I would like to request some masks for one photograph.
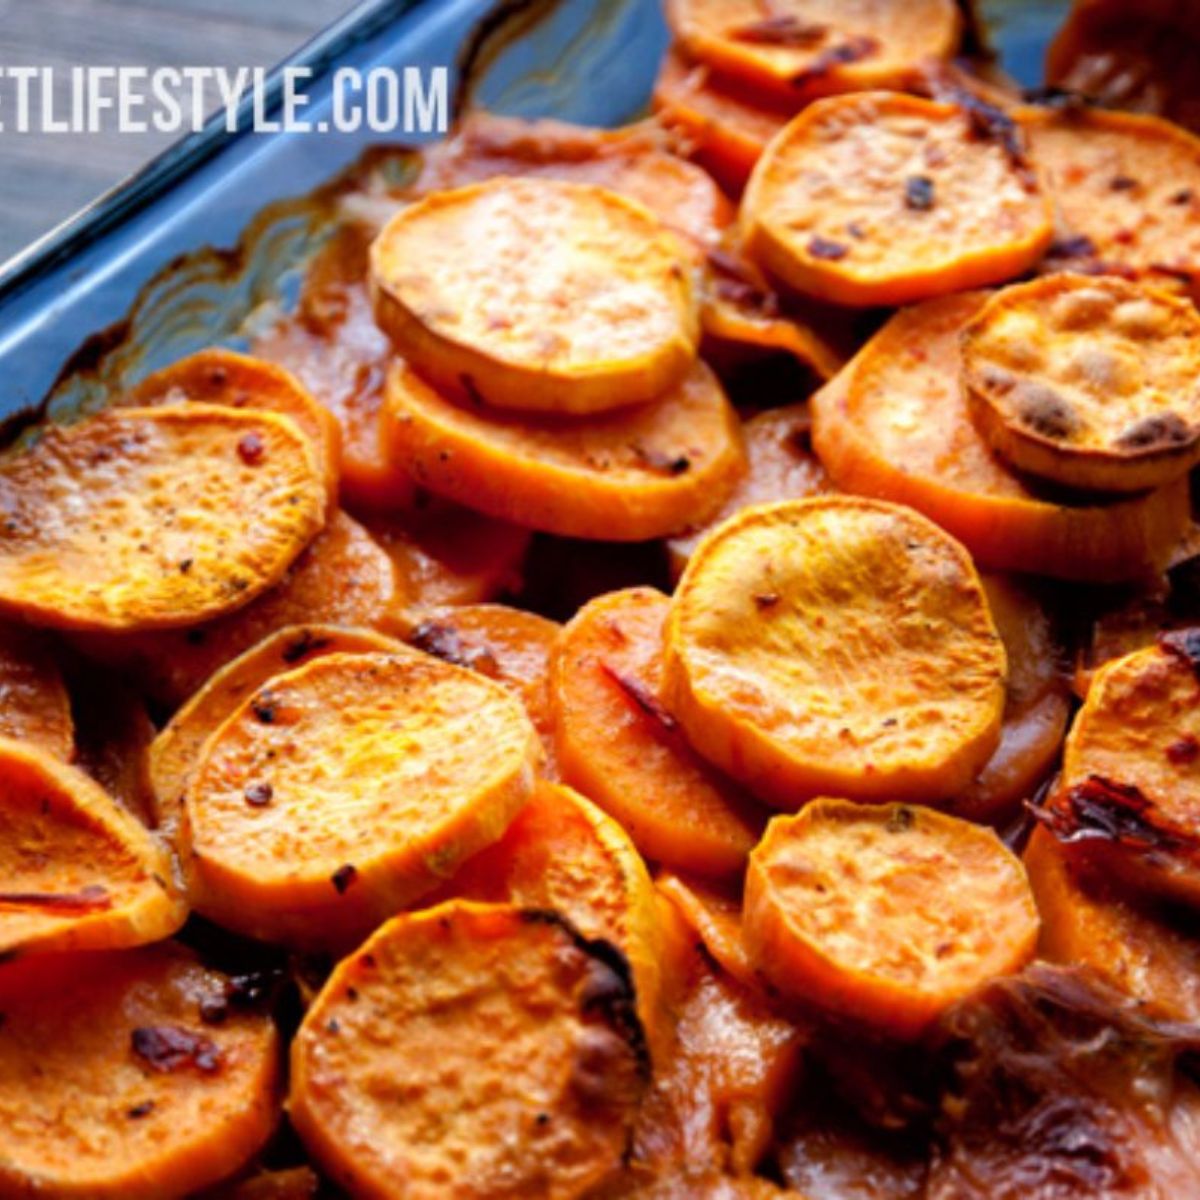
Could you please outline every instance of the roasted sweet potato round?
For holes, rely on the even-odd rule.
[[[669,0],[667,14],[673,33],[688,53],[718,71],[795,107],[818,95],[883,87],[903,87],[913,82],[923,60],[949,58],[958,44],[960,17],[953,0],[859,0],[851,5],[843,0],[788,0],[768,5],[750,5],[741,0]]]
[[[588,942],[548,911],[458,901],[392,919],[337,967],[306,1016],[293,1047],[290,1116],[309,1149],[337,1183],[358,1197],[428,1200],[516,1197],[574,1200],[619,1168],[644,1080],[644,1053],[628,978],[620,958],[606,944]]]
[[[433,491],[498,518],[559,535],[634,542],[665,535],[704,518],[717,507],[745,468],[736,414],[711,371],[698,362],[679,386],[647,406],[568,421],[486,411],[458,404],[423,382],[409,366],[399,363],[389,373],[384,413],[385,433],[392,455]]]
[[[944,799],[968,784],[998,745],[1007,661],[976,571],[963,547],[911,509],[857,498],[833,496],[752,507],[717,527],[694,552],[675,594],[666,630],[663,696],[697,750],[777,806],[794,809],[813,795],[832,792],[864,799]]]
[[[962,379],[975,422],[992,448],[1019,469],[1062,485],[1099,491],[1135,492],[1158,486],[1185,474],[1200,458],[1200,316],[1189,301],[1119,278],[1060,274],[1005,288],[991,297],[962,333]]]
[[[252,692],[256,691],[276,675],[292,670],[317,657],[332,653],[385,652],[399,647],[397,641],[371,630],[317,624],[287,626],[272,633],[215,672],[172,717],[150,746],[148,768],[156,812],[156,823],[170,827],[176,822],[186,783],[206,741]]]
[[[345,947],[401,906],[433,889],[471,855],[498,838],[529,796],[540,751],[537,735],[519,700],[497,682],[407,648],[392,654],[330,654],[273,678],[244,701],[207,742],[185,790],[185,815],[191,832],[194,903],[198,911],[239,932],[298,945]]]
[[[64,760],[70,760],[74,747],[74,727],[70,698],[52,647],[47,640],[33,630],[14,625],[0,625],[0,735],[42,747]]]
[[[636,991],[637,1009],[648,1037],[654,1038],[662,983],[660,936],[655,889],[646,866],[624,828],[590,801],[568,787],[540,780],[533,794],[498,841],[467,861],[438,895],[442,896],[552,910],[560,914],[584,937],[610,941],[627,959]]]
[[[193,624],[242,606],[276,582],[322,525],[327,497],[315,450],[291,419],[268,413],[201,404],[108,410],[68,427],[48,426],[32,446],[8,453],[0,464],[0,611],[37,623],[75,629],[125,630]]]
[[[1200,754],[1200,629],[1190,628],[1163,634],[1155,644],[1104,664],[1095,673],[1085,701],[1067,737],[1060,782],[1041,815],[1074,856],[1094,862],[1136,889],[1171,896],[1193,904],[1200,903]]]
[[[644,855],[654,861],[708,875],[737,876],[744,868],[746,857],[760,835],[764,815],[741,788],[715,771],[689,747],[675,718],[658,699],[662,673],[663,629],[670,605],[667,596],[642,586],[609,593],[587,603],[564,628],[553,662],[550,684],[557,760],[562,777],[619,820]]]
[[[1027,136],[1030,152],[1054,198],[1061,226],[1047,262],[1055,268],[1132,274],[1158,284],[1200,294],[1200,138],[1158,117],[1074,106],[1064,113],[1046,109],[1022,109],[1016,114]]]
[[[131,406],[148,407],[160,404],[176,405],[191,401],[274,412],[289,417],[314,444],[331,501],[336,499],[340,472],[341,432],[333,413],[319,403],[289,371],[266,360],[216,347],[202,350],[148,376],[128,394]]]
[[[869,93],[824,99],[805,109],[774,138],[757,164],[743,198],[741,218],[745,252],[789,288],[837,303],[856,306],[894,305],[1008,279],[1030,268],[1040,257],[1052,238],[1052,210],[1030,167],[1022,160],[1018,128],[1008,120],[995,131],[983,133],[971,110],[901,94]]]
[[[945,1009],[991,979],[1018,971],[1034,954],[1038,933],[1038,913],[1024,869],[993,831],[933,810],[896,804],[864,806],[824,799],[809,804],[799,815],[773,819],[763,840],[752,854],[746,880],[744,930],[750,955],[760,970],[784,992],[840,1016],[862,1021],[898,1037],[919,1036]]]
[[[0,966],[0,1126],[0,1194],[9,1197],[41,1196],[70,1200],[154,1200],[192,1194],[244,1168],[269,1138],[279,1117],[279,1046],[276,1028],[267,1013],[228,1003],[231,979],[202,965],[183,948],[168,943],[134,950],[34,958]]]
[[[990,450],[969,415],[960,382],[959,334],[984,303],[981,294],[971,293],[929,301],[895,315],[813,402],[813,443],[834,484],[848,491],[912,505],[960,540],[983,566],[1068,579],[1112,582],[1145,579],[1162,567],[1191,520],[1186,488],[1177,482],[1144,495],[1107,501],[1039,491],[1004,466]]]
[[[110,949],[133,946],[167,937],[182,925],[188,910],[172,878],[172,865],[166,853],[134,817],[120,808],[94,781],[42,750],[0,737],[0,941],[0,959],[15,954],[52,951]]]
[[[371,248],[371,267],[377,319],[403,355],[441,387],[460,389],[503,408],[584,414],[645,402],[681,382],[695,355],[699,324],[688,259],[681,245],[645,207],[604,188],[551,180],[503,178],[431,195],[402,210],[384,229]]]

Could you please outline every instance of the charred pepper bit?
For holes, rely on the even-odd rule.
[[[448,624],[428,619],[420,623],[409,636],[408,641],[413,647],[451,664],[473,670],[490,677],[496,677],[500,669],[494,655],[486,646],[471,646],[464,641],[458,631]]]
[[[181,1068],[191,1066],[204,1073],[212,1073],[220,1068],[221,1051],[208,1037],[178,1026],[148,1026],[135,1028],[131,1034],[131,1047],[134,1054],[159,1073],[169,1073]]]
[[[51,910],[59,913],[80,915],[109,909],[112,905],[112,899],[103,885],[88,885],[73,893],[0,892],[0,908],[12,907]]]
[[[678,723],[675,717],[666,709],[658,698],[642,683],[618,671],[606,663],[601,663],[602,669],[635,705],[662,727],[664,731],[674,733],[678,728]]]
[[[242,462],[249,466],[257,465],[263,461],[265,454],[265,444],[260,434],[251,431],[240,438],[237,449]]]
[[[356,882],[358,874],[357,869],[351,864],[345,864],[337,869],[331,877],[331,883],[339,895],[343,894]]]
[[[819,24],[805,21],[794,15],[780,14],[744,24],[729,31],[729,39],[743,43],[798,48],[812,48],[821,43],[828,34],[828,27]]]
[[[905,185],[905,204],[907,208],[916,211],[929,211],[933,209],[935,202],[935,186],[933,180],[927,176],[917,175],[907,178]]]
[[[841,44],[827,48],[818,54],[809,66],[792,77],[790,82],[793,87],[802,88],[834,71],[840,66],[849,65],[867,58],[876,53],[880,47],[877,39],[869,36],[856,36]]]
[[[837,261],[845,257],[849,252],[849,247],[845,244],[814,235],[807,244],[807,250],[813,258],[830,261]]]
[[[1029,803],[1029,809],[1061,842],[1106,841],[1141,849],[1176,850],[1183,848],[1184,842],[1177,834],[1156,824],[1153,818],[1154,804],[1136,787],[1094,775],[1069,788],[1050,804]]]

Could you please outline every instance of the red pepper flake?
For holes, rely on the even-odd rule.
[[[826,239],[814,234],[809,241],[807,247],[808,252],[812,257],[823,260],[837,261],[845,257],[849,253],[849,248],[846,244]]]
[[[36,909],[47,910],[62,914],[80,915],[107,910],[112,907],[112,900],[105,886],[96,884],[87,886],[74,893],[0,892],[0,908]]]
[[[778,604],[780,600],[780,596],[776,593],[762,593],[760,594],[755,594],[753,598],[757,608],[761,610],[766,610],[772,608]]]
[[[152,1069],[161,1073],[169,1073],[184,1067],[193,1067],[204,1073],[212,1073],[218,1070],[221,1062],[221,1052],[214,1042],[206,1036],[178,1026],[152,1026],[135,1028],[131,1035],[131,1046],[134,1054],[147,1063]]]
[[[358,875],[357,869],[351,864],[345,864],[336,870],[331,877],[331,883],[339,895],[343,894],[356,882]]]
[[[1168,761],[1175,765],[1186,765],[1195,761],[1200,754],[1200,742],[1192,734],[1188,734],[1167,746],[1165,753]]]
[[[1182,188],[1172,194],[1168,202],[1173,205],[1184,205],[1190,203],[1193,197],[1193,191],[1189,188]]]
[[[678,723],[676,719],[647,687],[639,681],[621,673],[607,663],[602,663],[601,668],[637,707],[661,726],[664,731],[674,733],[678,728]]]
[[[140,1119],[149,1115],[153,1110],[155,1106],[154,1101],[148,1100],[140,1103],[127,1110],[127,1118],[135,1120]]]
[[[824,40],[828,32],[828,27],[816,23],[806,22],[794,15],[782,14],[745,24],[731,30],[728,35],[731,40],[749,44],[803,48],[813,48]]]
[[[250,784],[244,791],[244,797],[247,803],[253,807],[265,807],[270,803],[273,797],[273,788],[271,784],[266,782]]]
[[[238,453],[243,463],[249,466],[258,465],[263,459],[265,455],[265,444],[260,434],[253,431],[242,436],[238,443]]]
[[[1115,191],[1129,191],[1134,189],[1138,186],[1138,182],[1135,178],[1121,174],[1112,178],[1109,183],[1110,190]]]

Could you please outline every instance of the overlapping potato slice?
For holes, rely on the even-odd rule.
[[[345,947],[405,904],[428,892],[473,854],[497,839],[529,797],[540,752],[536,732],[518,699],[496,682],[407,648],[392,654],[330,653],[273,678],[245,700],[208,740],[186,786],[184,808],[192,839],[191,885],[196,909],[229,928],[251,935],[302,946]]]
[[[73,1200],[153,1200],[193,1193],[242,1169],[265,1144],[279,1119],[279,1038],[268,1014],[227,1003],[232,981],[171,942],[133,950],[33,958],[0,967],[0,1128],[0,1193],[9,1196],[35,1195]]]
[[[756,104],[753,100],[731,90],[722,90],[719,81],[714,81],[707,67],[693,64],[673,48],[665,57],[655,83],[654,106],[660,122],[680,136],[689,155],[707,169],[733,194],[740,193],[767,144],[787,121],[786,112]]]
[[[309,1149],[336,1182],[358,1196],[412,1200],[536,1196],[551,1200],[575,1200],[619,1168],[645,1080],[644,1050],[627,973],[611,946],[587,941],[548,911],[457,901],[391,920],[337,967],[306,1016],[292,1049],[291,1118]]]
[[[1114,888],[1112,879],[1069,856],[1051,832],[1039,827],[1033,831],[1023,857],[1042,921],[1039,954],[1048,961],[1091,968],[1115,988],[1143,1003],[1148,1010],[1176,1020],[1195,1021],[1200,1017],[1200,940],[1167,912]]]
[[[1091,278],[1063,273],[1004,289],[992,296],[962,332],[963,382],[974,420],[990,446],[1019,469],[1065,486],[1101,491],[1134,492],[1162,485],[1186,473],[1200,458],[1200,317],[1190,302],[1116,277]]]
[[[1130,273],[1154,283],[1196,292],[1200,264],[1200,139],[1171,123],[1151,116],[1074,107],[1060,113],[1051,109],[1023,109],[1018,113],[1032,156],[1054,200],[1060,227],[1048,261],[1053,268]]]
[[[0,737],[0,908],[0,958],[23,953],[121,948],[165,938],[181,926],[188,911],[172,879],[172,865],[166,853],[134,817],[120,808],[94,781],[40,749]]]
[[[176,405],[191,401],[273,412],[292,418],[301,431],[312,440],[331,500],[336,499],[340,470],[341,433],[334,415],[317,401],[289,371],[265,360],[218,347],[202,350],[151,374],[131,391],[127,400],[134,407],[149,407],[161,404]]]
[[[773,819],[763,840],[752,854],[746,882],[744,929],[749,951],[758,968],[784,992],[841,1017],[861,1021],[898,1036],[918,1036],[950,1006],[990,980],[1017,971],[1034,956],[1039,917],[1023,866],[991,830],[929,809],[896,805],[862,805],[823,799],[809,804],[799,815]]]
[[[74,732],[70,698],[61,671],[48,641],[32,630],[15,625],[0,625],[0,735],[44,748],[63,760],[70,760],[74,747]]]
[[[832,480],[842,489],[914,506],[964,543],[982,566],[1061,578],[1111,582],[1146,578],[1164,564],[1190,522],[1187,490],[1177,482],[1143,495],[1107,501],[1039,490],[1004,467],[989,449],[969,415],[960,382],[959,334],[984,303],[979,293],[937,299],[896,314],[813,403],[813,443]]]
[[[323,524],[326,492],[313,447],[292,420],[278,415],[202,404],[139,409],[112,409],[68,427],[48,426],[30,448],[8,452],[0,466],[0,609],[8,614],[51,626],[115,631],[194,624],[243,606],[275,583]]]
[[[388,554],[360,523],[336,509],[325,527],[293,561],[275,587],[236,612],[194,628],[150,632],[119,637],[91,636],[80,639],[81,646],[97,660],[120,667],[163,704],[174,707],[189,699],[219,669],[274,632],[294,624],[317,623],[358,627],[388,627],[394,622],[401,624],[409,597]]]
[[[697,362],[681,385],[654,402],[634,409],[566,421],[533,415],[508,414],[454,402],[422,381],[410,367],[398,362],[389,373],[384,412],[385,434],[392,456],[432,491],[501,519],[564,536],[635,542],[665,535],[703,519],[719,505],[744,469],[744,456],[736,415],[712,372]]]
[[[895,93],[866,93],[822,100],[805,109],[774,138],[755,167],[741,204],[741,228],[746,253],[788,288],[837,303],[855,306],[894,305],[1012,278],[1035,264],[1052,238],[1052,209],[1023,153],[1020,130],[1006,115],[988,109],[985,123],[974,106],[947,104]]]
[[[721,507],[704,526],[670,539],[667,546],[672,573],[680,574],[701,538],[724,520],[751,505],[773,501],[808,498],[833,490],[823,466],[813,453],[811,443],[811,419],[807,405],[789,405],[759,413],[742,426],[748,469]]]
[[[814,96],[871,88],[908,86],[916,79],[924,60],[950,58],[958,43],[961,17],[953,0],[778,0],[768,5],[750,5],[741,0],[669,0],[667,12],[672,31],[686,52],[720,72],[797,107]]]
[[[445,661],[477,671],[508,686],[519,696],[548,753],[542,775],[553,770],[553,722],[549,691],[550,658],[562,630],[558,623],[528,611],[499,604],[467,604],[428,610],[406,636],[408,643]]]
[[[1040,813],[1043,820],[1077,858],[1092,861],[1138,890],[1174,896],[1188,903],[1200,903],[1200,630],[1190,628],[1163,634],[1156,644],[1108,662],[1095,672],[1085,701],[1066,739],[1060,783]]]
[[[608,189],[545,179],[503,179],[432,194],[399,212],[371,246],[371,268],[376,317],[401,354],[442,387],[460,389],[503,408],[584,414],[645,402],[681,383],[695,356],[698,322],[687,253],[646,208]]]
[[[652,1046],[658,1022],[662,977],[659,923],[654,887],[644,863],[625,829],[583,796],[565,786],[541,781],[499,841],[468,860],[438,895],[556,911],[586,938],[608,940],[626,957],[636,992],[636,1008]]]
[[[330,653],[387,652],[399,644],[387,636],[368,629],[319,624],[286,626],[269,635],[215,672],[170,719],[150,746],[148,768],[157,824],[172,827],[177,821],[186,783],[206,741],[252,692],[256,691],[274,676],[292,670],[315,658]]]
[[[674,717],[657,699],[662,675],[663,628],[669,609],[668,597],[643,586],[610,593],[587,603],[565,627],[553,661],[551,687],[557,761],[563,777],[616,818],[650,860],[712,876],[738,875],[762,829],[763,814],[738,786],[711,769],[688,745]]]
[[[1068,688],[1062,661],[1063,651],[1051,613],[1030,588],[1008,576],[985,574],[981,577],[994,621],[1006,651],[1007,667],[1004,710],[999,745],[972,783],[953,797],[948,807],[958,816],[995,825],[1015,817],[1022,802],[1030,798],[1056,764],[1071,713]]]
[[[697,750],[775,805],[794,809],[813,795],[835,793],[866,799],[945,799],[967,785],[998,746],[1007,659],[970,557],[958,543],[911,509],[856,498],[832,496],[749,508],[714,530],[695,551],[677,589],[666,628],[663,696]]]

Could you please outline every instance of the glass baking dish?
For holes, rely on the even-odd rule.
[[[374,142],[395,140],[372,133],[229,133],[219,117],[0,269],[0,417],[10,417],[50,396],[51,412],[103,404],[105,393],[205,344],[239,344],[239,333],[261,308],[287,303],[318,234],[313,209],[280,202],[303,196],[354,161]],[[278,100],[284,66],[311,67],[308,116],[317,122],[331,107],[333,71],[342,66],[449,66],[452,95],[506,115],[549,116],[590,125],[620,125],[644,112],[668,37],[658,0],[366,0],[272,73],[269,93]],[[1044,47],[1067,7],[1065,0],[993,0],[980,6],[1003,66],[1024,85],[1038,84]]]

